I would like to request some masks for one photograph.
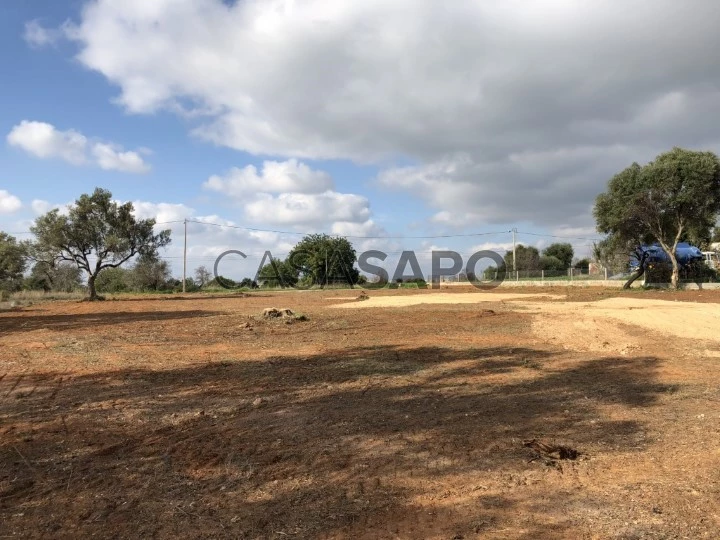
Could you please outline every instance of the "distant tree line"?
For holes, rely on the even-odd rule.
[[[517,244],[514,256],[512,251],[507,251],[504,256],[505,266],[508,271],[531,272],[544,272],[549,275],[565,273],[571,268],[587,272],[591,262],[587,257],[579,260],[574,260],[574,249],[570,243],[553,243],[541,252],[537,247]],[[496,266],[490,266],[483,273],[485,279],[492,279],[497,271]]]

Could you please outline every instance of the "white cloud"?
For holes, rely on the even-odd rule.
[[[383,236],[386,232],[370,219],[369,201],[360,195],[335,192],[332,176],[325,171],[315,170],[294,158],[283,162],[265,161],[260,172],[254,165],[233,169],[223,176],[213,175],[202,185],[206,189],[219,192],[236,199],[241,203],[246,218],[257,226],[286,228],[306,232],[313,230],[331,230],[333,234],[361,236]],[[364,250],[373,246],[386,246],[387,242],[369,240],[362,243]]]
[[[5,190],[0,190],[0,214],[8,214],[13,213],[19,210],[22,206],[21,200],[17,197]]]
[[[369,202],[365,197],[353,194],[345,194],[329,191],[319,194],[283,193],[276,196],[269,194],[259,194],[256,200],[245,205],[245,214],[250,220],[267,224],[302,227],[310,227],[325,223],[338,221],[347,222],[364,222],[370,217]]]
[[[439,3],[435,0],[248,0],[229,2],[222,0],[127,1],[97,0],[87,3],[77,24],[64,30],[79,46],[78,60],[119,87],[118,102],[130,112],[151,113],[164,109],[189,117],[196,134],[221,145],[257,154],[303,158],[345,158],[360,162],[399,157],[417,168],[394,173],[395,186],[421,195],[435,211],[499,221],[523,219],[549,225],[586,226],[588,205],[614,172],[636,160],[645,160],[674,145],[714,149],[720,135],[716,120],[720,112],[720,56],[707,53],[720,47],[715,2],[695,2],[692,9],[674,0],[629,0],[623,4],[597,0],[574,2],[552,0],[493,2],[486,1]]]
[[[378,250],[386,252],[395,251],[400,249],[401,245],[396,239],[387,238],[388,234],[386,230],[371,219],[361,222],[353,222],[341,221],[333,223],[331,227],[331,234],[349,237],[349,239],[358,253],[371,250]]]
[[[49,201],[38,199],[34,199],[31,204],[31,209],[36,216],[42,215],[57,208],[60,215],[68,215],[70,208],[74,205],[75,201],[72,201],[64,203],[50,203]]]
[[[146,173],[150,171],[150,166],[145,163],[139,153],[130,151],[124,151],[120,148],[114,145],[101,143],[98,143],[93,146],[92,153],[95,158],[98,165],[104,170],[114,170],[138,174]]]
[[[143,201],[133,201],[133,205],[135,210],[134,214],[139,219],[156,219],[157,222],[163,223],[173,221],[180,221],[194,216],[195,210],[183,204],[161,203],[155,203]]]
[[[51,203],[45,200],[36,199],[31,202],[31,207],[33,211],[36,215],[42,215],[46,213],[55,208]]]
[[[259,192],[270,193],[281,193],[285,192],[302,193],[321,193],[333,188],[333,182],[331,176],[323,171],[314,170],[293,158],[284,162],[270,161],[265,161],[260,174],[255,166],[249,165],[243,168],[233,168],[224,176],[213,175],[202,186],[207,189],[223,193],[236,198],[245,197]]]
[[[172,242],[161,255],[173,264],[174,276],[181,277],[185,227],[181,220],[187,219],[188,276],[192,277],[195,268],[203,265],[212,271],[215,260],[222,253],[229,250],[238,250],[247,254],[247,259],[242,259],[238,256],[230,256],[222,260],[219,272],[228,277],[239,280],[245,277],[253,277],[266,250],[270,250],[274,257],[284,257],[300,238],[295,235],[285,235],[269,232],[254,231],[243,228],[237,223],[217,215],[197,215],[196,210],[183,204],[163,202],[138,201],[133,201],[136,217],[143,219],[154,218],[158,223],[156,230],[170,229]]]
[[[493,251],[497,252],[501,255],[508,251],[511,251],[513,246],[512,242],[485,242],[474,246],[469,250],[474,253],[481,251]]]
[[[55,45],[64,35],[64,31],[61,29],[51,29],[43,27],[37,19],[26,23],[23,36],[24,40],[32,47],[38,48],[50,45]]]
[[[91,162],[89,150],[94,164],[105,170],[113,170],[132,173],[144,173],[149,171],[150,167],[144,161],[138,152],[125,151],[118,145],[110,143],[96,142],[92,145],[86,136],[74,130],[61,131],[51,124],[43,122],[23,120],[20,124],[14,126],[7,136],[7,140],[10,145],[21,149],[32,155],[41,159],[61,159],[73,165],[84,165]],[[142,149],[141,153],[147,153],[147,149]]]
[[[12,146],[20,148],[40,159],[59,158],[75,165],[80,165],[87,162],[86,154],[87,138],[74,130],[60,131],[50,124],[42,122],[24,120],[19,124],[13,127],[7,138],[8,143]]]

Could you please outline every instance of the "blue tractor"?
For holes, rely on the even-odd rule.
[[[663,270],[668,271],[671,263],[670,258],[658,243],[650,245],[642,245],[630,259],[630,269],[634,274],[623,287],[628,289],[633,282],[645,274],[646,275],[645,282],[654,280],[649,274],[654,274],[654,279],[663,274]],[[688,243],[679,243],[676,249],[676,255],[679,266],[683,269],[687,269],[697,263],[702,263],[706,257],[700,249]]]
[[[651,245],[644,245],[640,247],[640,260],[636,254],[630,260],[630,267],[632,271],[638,271],[641,261],[646,268],[655,265],[663,263],[670,264],[670,258],[658,243]],[[704,261],[705,257],[700,249],[688,243],[679,243],[675,253],[680,266],[687,266],[695,262]]]

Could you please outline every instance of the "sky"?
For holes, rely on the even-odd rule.
[[[503,252],[512,245],[511,228],[518,228],[518,242],[543,247],[555,241],[572,242],[578,255],[586,255],[595,237],[592,203],[613,175],[634,162],[644,163],[674,146],[720,152],[720,32],[720,13],[714,0],[627,0],[621,3],[604,0],[472,0],[446,3],[425,0],[8,0],[0,4],[0,229],[25,239],[35,217],[102,186],[118,201],[133,201],[138,217],[154,218],[173,231],[174,243],[163,253],[177,276],[182,270],[183,220],[188,218],[188,267],[209,266],[224,250],[237,249],[249,255],[233,276],[252,275],[266,249],[280,257],[307,232],[347,235],[358,250],[379,249],[394,254],[406,249],[417,251],[424,267],[432,249],[455,249],[467,257],[481,248]]]

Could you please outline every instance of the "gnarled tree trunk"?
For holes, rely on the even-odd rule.
[[[88,298],[86,298],[90,301],[96,301],[100,299],[97,293],[95,285],[96,276],[91,274],[88,278]]]
[[[637,272],[624,284],[623,289],[630,289],[631,285],[645,273],[646,267],[646,261],[648,257],[647,253],[643,252],[639,260],[639,266]]]

